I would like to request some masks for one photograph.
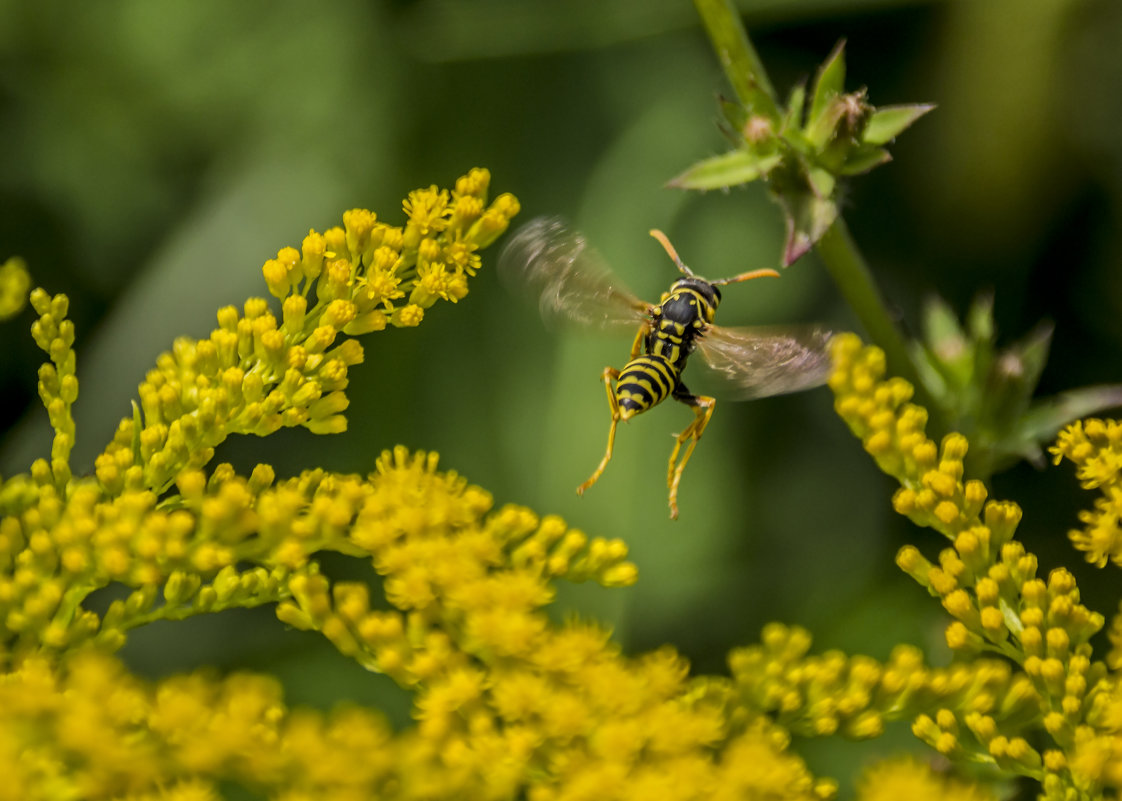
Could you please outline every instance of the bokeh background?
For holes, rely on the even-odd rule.
[[[0,256],[24,255],[41,285],[69,294],[79,335],[76,471],[89,471],[146,370],[177,335],[206,336],[219,306],[265,293],[259,266],[279,248],[339,222],[343,210],[360,205],[400,223],[400,200],[413,187],[450,184],[473,165],[491,169],[494,191],[513,191],[523,203],[522,222],[538,214],[562,214],[585,233],[637,294],[655,299],[675,274],[647,229],[665,229],[687,262],[711,277],[777,264],[784,224],[761,187],[703,195],[665,189],[665,182],[692,162],[725,149],[715,125],[717,93],[728,89],[687,0],[494,0],[194,2],[1,0],[0,19]],[[441,462],[508,501],[559,515],[591,534],[625,537],[642,574],[632,590],[562,587],[557,612],[608,619],[633,653],[673,642],[704,672],[722,672],[729,647],[754,642],[769,619],[806,625],[817,644],[885,658],[894,642],[916,643],[943,660],[941,609],[892,564],[897,547],[915,541],[932,557],[943,544],[890,511],[891,487],[836,418],[826,389],[745,404],[721,403],[682,483],[680,521],[667,517],[664,478],[671,437],[691,419],[688,410],[670,403],[622,427],[611,467],[582,500],[573,493],[602,454],[609,420],[599,371],[625,361],[630,339],[555,334],[501,286],[493,271],[494,249],[463,303],[434,307],[421,328],[366,336],[367,362],[353,371],[349,432],[317,438],[302,430],[229,441],[218,455],[244,470],[267,461],[283,476],[314,466],[365,473],[379,451],[398,443],[441,452]],[[939,106],[893,146],[895,161],[850,183],[844,214],[901,320],[914,331],[924,299],[939,293],[961,313],[980,290],[995,293],[999,337],[1009,343],[1046,317],[1057,327],[1041,394],[1122,378],[1122,256],[1117,235],[1122,191],[1122,6],[1113,0],[742,0],[740,7],[772,79],[782,91],[811,75],[839,38],[848,40],[849,88],[867,86],[872,103],[933,102]],[[407,698],[339,656],[319,637],[285,630],[266,608],[153,627],[136,633],[124,655],[137,670],[154,676],[203,664],[264,669],[283,677],[291,701],[326,706],[344,698],[386,706],[398,722],[407,722]],[[1019,501],[1027,512],[1020,533],[1046,570],[1064,563],[1077,571],[1089,605],[1110,615],[1118,596],[1066,543],[1077,509],[1088,504],[1067,468],[1018,466],[996,477],[994,495]],[[812,253],[778,279],[729,288],[720,315],[726,324],[820,322],[840,330],[857,326]],[[0,471],[9,476],[49,450],[50,433],[35,396],[36,365],[25,316],[3,328],[0,373],[6,432],[0,444]],[[811,753],[816,769],[844,777],[885,742],[857,751],[847,744]]]

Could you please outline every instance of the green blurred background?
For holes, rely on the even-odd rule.
[[[761,187],[698,196],[662,188],[682,168],[725,147],[714,123],[723,76],[687,0],[422,0],[418,2],[74,2],[0,1],[0,256],[22,254],[41,285],[69,294],[79,334],[78,471],[89,471],[152,360],[178,335],[206,336],[219,306],[265,293],[259,266],[279,248],[339,222],[343,210],[360,205],[399,223],[401,199],[412,187],[449,184],[474,165],[491,169],[494,190],[516,193],[526,221],[537,214],[562,214],[584,231],[637,294],[655,299],[675,273],[647,229],[665,229],[689,264],[714,277],[777,263],[784,223]],[[746,404],[721,403],[682,483],[680,521],[668,520],[664,478],[671,437],[691,419],[688,410],[669,403],[621,428],[614,462],[583,500],[573,493],[602,454],[609,419],[599,371],[625,361],[630,339],[550,334],[535,311],[508,296],[492,271],[496,247],[463,303],[435,307],[419,329],[367,336],[367,362],[353,371],[348,433],[317,438],[300,429],[228,442],[218,455],[246,471],[262,460],[286,476],[312,466],[365,473],[380,450],[398,443],[441,452],[441,462],[508,501],[561,515],[590,534],[625,537],[642,572],[639,586],[626,591],[563,587],[558,611],[607,618],[632,652],[674,642],[701,671],[720,672],[729,647],[756,641],[761,625],[772,619],[809,626],[817,645],[885,657],[894,642],[914,642],[942,660],[942,611],[892,564],[898,546],[915,541],[932,558],[943,543],[893,515],[891,488],[834,415],[826,389]],[[994,291],[999,334],[1007,343],[1047,317],[1057,328],[1041,393],[1122,379],[1122,276],[1117,235],[1122,179],[1122,6],[1113,0],[744,0],[740,5],[757,48],[781,91],[811,75],[839,38],[848,40],[849,88],[867,85],[872,103],[933,102],[939,106],[893,146],[895,161],[852,183],[843,212],[894,307],[913,326],[924,299],[938,292],[961,313],[980,289]],[[124,654],[139,671],[155,675],[203,664],[269,669],[284,678],[291,700],[326,706],[343,697],[387,705],[400,722],[407,707],[387,683],[347,663],[317,636],[285,631],[267,609],[153,627],[137,633]],[[1019,466],[995,478],[995,493],[1025,506],[1022,536],[1046,569],[1065,563],[1077,570],[1089,604],[1109,615],[1118,598],[1066,543],[1077,509],[1090,504],[1067,469]],[[732,324],[820,321],[840,330],[857,326],[812,253],[775,280],[727,290],[720,320]],[[26,333],[27,314],[4,329],[0,376],[9,429],[0,447],[0,471],[9,476],[49,450],[50,432],[34,398],[38,355]]]

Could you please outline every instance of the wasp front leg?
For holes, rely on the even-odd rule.
[[[640,353],[646,340],[650,334],[651,328],[650,320],[645,320],[640,327],[633,342],[629,357],[629,361],[634,360]]]
[[[677,495],[682,475],[689,460],[714,411],[715,399],[708,396],[692,395],[680,382],[672,394],[675,399],[690,406],[695,414],[694,420],[676,438],[676,443],[669,459],[668,472],[669,503],[672,519],[677,519],[678,515]],[[682,445],[689,442],[684,455],[678,464],[678,458]]]
[[[606,391],[611,412],[611,419],[606,452],[600,463],[590,478],[580,485],[577,489],[578,495],[582,495],[589,488],[600,478],[612,456],[616,431],[621,415],[618,401],[613,384],[619,377],[620,371],[611,367],[607,367],[603,370],[602,378]]]

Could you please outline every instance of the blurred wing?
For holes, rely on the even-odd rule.
[[[499,270],[505,282],[519,292],[536,300],[543,318],[549,327],[571,324],[599,329],[628,326],[633,329],[648,313],[649,306],[634,296],[610,271],[581,235],[572,231],[558,218],[540,216],[520,228],[509,240],[499,260]]]
[[[720,397],[743,400],[799,391],[824,384],[830,372],[830,358],[826,347],[832,332],[815,327],[733,327],[709,326],[698,340],[698,349],[707,365],[720,383]]]

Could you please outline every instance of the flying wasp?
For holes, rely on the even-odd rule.
[[[722,295],[719,287],[780,273],[764,268],[717,280],[702,279],[685,265],[666,236],[659,229],[650,231],[682,273],[656,305],[638,299],[610,272],[584,238],[555,217],[539,217],[526,224],[514,234],[500,257],[499,270],[509,282],[536,298],[546,324],[567,323],[604,330],[638,326],[627,364],[621,370],[608,366],[601,372],[611,413],[606,452],[592,475],[576,489],[579,495],[596,483],[612,458],[617,425],[671,397],[693,409],[694,419],[677,437],[669,460],[667,479],[671,519],[679,516],[677,497],[683,471],[714,412],[716,398],[691,393],[680,377],[691,353],[697,349],[722,386],[721,396],[731,399],[756,398],[803,390],[825,383],[830,363],[825,349],[830,333],[817,327],[724,327],[712,323]]]

